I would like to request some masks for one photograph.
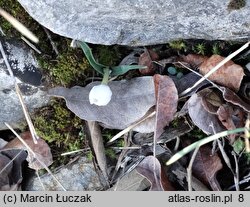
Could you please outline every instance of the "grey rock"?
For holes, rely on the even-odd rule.
[[[134,169],[135,170],[133,170],[121,178],[112,188],[108,189],[108,191],[142,191],[150,187],[151,184],[150,183],[146,178],[141,175]]]
[[[14,40],[6,40],[2,38],[0,40],[4,48],[7,58],[12,69],[13,73],[16,78],[23,95],[24,101],[30,113],[35,109],[43,106],[48,103],[49,99],[45,91],[41,90],[42,86],[41,79],[42,79],[42,75],[39,69],[38,64],[31,50],[25,43]],[[15,91],[14,82],[13,78],[9,74],[4,60],[1,53],[0,54],[0,116],[0,130],[8,129],[7,128],[4,123],[5,122],[9,123],[12,127],[18,127],[24,120],[24,115],[17,95]]]
[[[182,39],[197,38],[212,40],[217,39],[235,40],[246,39],[250,37],[250,0],[245,0],[246,5],[239,9],[228,9],[229,0],[215,0],[211,1],[203,0],[192,0],[188,1],[184,0],[139,0],[135,1],[131,0],[108,0],[104,1],[100,0],[38,0],[34,1],[26,0],[18,0],[33,18],[53,32],[63,36],[92,43],[110,45],[110,44],[133,45],[148,45],[164,43],[171,40],[182,38]]]
[[[75,162],[71,164],[67,165],[63,167],[53,174],[59,181],[67,191],[85,191],[102,190],[104,181],[102,177],[97,173],[93,164],[88,161],[85,157],[81,157]],[[25,189],[23,190],[32,191],[40,191],[45,189],[47,191],[62,191],[62,189],[49,174],[44,174],[46,175],[41,176],[39,181],[38,177],[34,177],[29,180]],[[44,188],[42,187],[41,183],[43,184]]]

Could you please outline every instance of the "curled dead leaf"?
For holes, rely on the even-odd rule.
[[[151,184],[150,190],[153,191],[169,191],[174,190],[174,189],[170,182],[165,175],[162,174],[163,172],[161,168],[161,165],[158,159],[153,156],[148,156],[144,158],[136,168],[137,172],[146,178]]]
[[[3,191],[18,190],[20,189],[20,185],[22,181],[22,165],[25,160],[27,156],[27,154],[24,150],[16,149],[2,149],[0,152],[0,179],[0,190]]]
[[[139,65],[147,66],[147,69],[139,70],[141,74],[146,75],[150,75],[154,74],[155,70],[155,68],[153,62],[154,61],[159,59],[159,57],[157,53],[152,50],[149,50],[145,49],[145,51],[140,55],[139,60]]]
[[[202,91],[201,91],[196,94],[193,94],[188,101],[188,112],[190,116],[190,117],[196,126],[200,128],[204,133],[209,134],[214,134],[214,132],[218,132],[226,130],[225,129],[221,124],[216,114],[212,114],[205,109],[204,107],[204,103],[206,100],[204,96],[207,94]],[[205,89],[206,93],[208,90],[209,89]]]
[[[20,149],[27,150],[28,154],[27,160],[29,163],[29,167],[36,170],[43,169],[44,167],[38,160],[38,159],[43,162],[46,166],[50,166],[51,165],[53,161],[51,151],[47,143],[42,139],[41,138],[37,140],[38,143],[36,144],[34,143],[31,135],[30,132],[25,132],[20,135],[22,138],[26,143],[33,151],[35,153],[36,157],[34,157],[32,153],[30,153],[18,138],[16,138],[9,142],[3,149]]]
[[[215,191],[219,191],[222,189],[221,188],[216,178],[216,175],[218,171],[222,169],[223,166],[220,158],[216,152],[214,155],[211,155],[211,151],[210,147],[206,146],[201,146],[195,158],[195,160],[192,167],[192,171],[195,177],[197,178],[206,185],[210,185],[211,189]]]
[[[241,66],[236,64],[232,61],[230,60],[221,67],[215,72],[211,75],[210,75],[208,79],[223,86],[230,88],[232,90],[237,92],[239,89],[244,75],[244,71],[242,67]],[[203,75],[207,74],[207,73],[225,58],[221,56],[217,55],[213,55],[202,63],[199,68],[200,73]]]
[[[178,93],[174,83],[170,77],[166,76],[158,75],[158,74],[154,76],[154,78],[156,95],[157,99],[156,104],[156,123],[155,136],[157,140],[163,132],[164,131],[164,127],[168,125],[174,118],[174,114],[176,113],[177,109],[178,97]]]
[[[217,114],[217,111],[220,106],[224,103],[224,101],[221,96],[221,94],[217,93],[218,91],[210,89],[211,88],[206,88],[199,92],[199,96],[202,97],[202,104],[205,110],[212,114]]]
[[[208,58],[209,57],[200,55],[194,54],[189,54],[185,56],[181,56],[179,59],[180,62],[184,62],[185,65],[185,63],[189,65],[190,65],[191,68],[196,68],[200,66],[204,61],[208,59]]]
[[[233,104],[234,105],[241,107],[242,109],[249,113],[250,111],[250,106],[249,104],[245,102],[231,90],[227,88],[223,87],[221,87],[221,88],[223,92],[223,96],[226,101]]]

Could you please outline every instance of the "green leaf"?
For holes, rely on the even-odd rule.
[[[146,69],[147,68],[146,66],[134,65],[122,65],[120,66],[112,66],[111,69],[112,69],[111,76],[116,76],[124,74],[130,70],[142,69]]]
[[[97,62],[96,61],[94,58],[94,57],[90,48],[85,42],[82,42],[78,41],[78,43],[81,47],[84,53],[90,64],[95,70],[103,75],[104,73],[104,68],[106,68],[109,66],[106,66]]]

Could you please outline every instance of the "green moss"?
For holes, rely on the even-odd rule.
[[[177,50],[181,50],[186,51],[187,47],[185,43],[186,42],[184,42],[181,40],[176,40],[178,41],[173,41],[169,42],[169,46],[173,49]]]
[[[172,127],[177,128],[179,125],[179,119],[175,119],[171,122],[171,126],[174,126]]]
[[[38,111],[34,116],[33,121],[36,129],[39,136],[46,140],[51,146],[55,145],[57,149],[59,147],[61,152],[72,151],[79,149],[83,147],[83,141],[85,137],[83,133],[82,127],[84,122],[68,110],[64,103],[57,101],[52,101],[51,105],[43,108]]]
[[[116,154],[114,150],[110,148],[106,149],[105,148],[105,152],[106,156],[107,156],[111,159],[116,159]]]
[[[231,0],[228,5],[228,10],[238,10],[246,6],[246,0]]]
[[[124,147],[125,145],[125,141],[123,139],[119,139],[121,140],[118,140],[117,145],[117,147]]]
[[[86,156],[87,156],[88,161],[92,161],[94,157],[91,151],[89,151]]]
[[[202,139],[208,136],[201,130],[197,127],[195,127],[191,132],[187,133],[187,136],[191,138],[200,139]]]
[[[214,43],[216,44],[213,44],[212,49],[212,54],[219,55],[221,54],[218,44]]]
[[[69,43],[70,45],[70,41],[66,39],[62,40],[61,39],[59,43],[58,41],[59,49],[59,56],[54,58],[48,58],[46,60],[43,56],[39,57],[38,58],[40,67],[42,68],[45,74],[47,74],[47,77],[52,85],[57,85],[69,87],[76,85],[84,85],[84,81],[90,71],[90,66],[87,60],[84,56],[81,50],[79,49],[70,48]]]
[[[245,145],[243,141],[242,142],[242,138],[241,140],[240,138],[236,140],[233,144],[233,148],[236,153],[239,154],[243,151]]]
[[[200,43],[196,45],[194,49],[194,50],[197,54],[204,55],[205,55],[206,48],[205,45],[206,44]]]
[[[113,66],[118,64],[120,59],[120,54],[118,50],[117,46],[110,46],[98,45],[95,49],[94,51],[96,58],[97,56],[96,60],[100,63],[106,65]]]
[[[61,85],[67,86],[78,81],[79,81],[80,77],[85,78],[84,71],[89,68],[89,64],[86,59],[83,58],[79,60],[73,53],[67,53],[59,56],[57,60],[58,60],[58,63],[52,66],[49,71],[53,78],[55,83]]]

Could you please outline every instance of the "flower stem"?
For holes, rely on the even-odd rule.
[[[110,70],[109,68],[104,68],[103,72],[104,71],[103,79],[102,80],[102,84],[103,84],[107,85],[109,80]]]

